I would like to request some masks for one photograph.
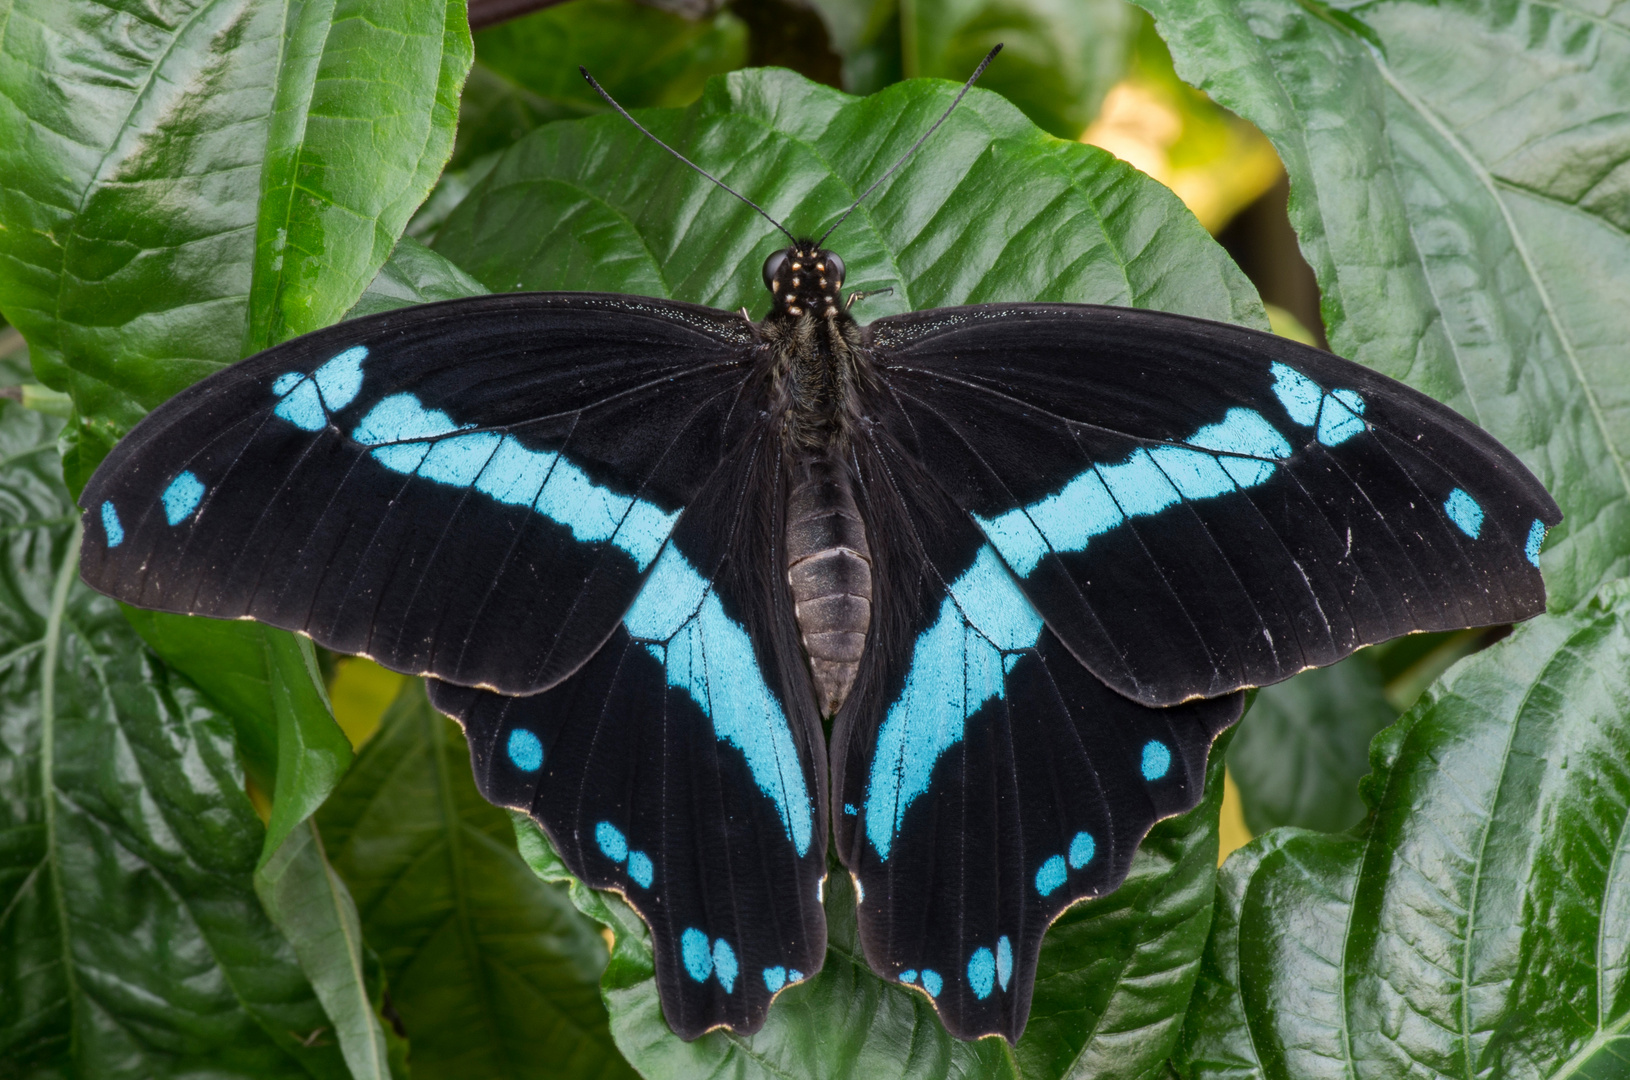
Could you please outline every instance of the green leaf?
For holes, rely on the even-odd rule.
[[[1330,832],[1355,826],[1366,811],[1359,794],[1359,780],[1369,771],[1368,747],[1375,734],[1396,720],[1399,712],[1386,698],[1386,683],[1374,650],[1364,650],[1335,665],[1305,672],[1257,693],[1229,753],[1229,767],[1239,788],[1245,822],[1254,835],[1285,824]]]
[[[604,112],[608,107],[578,73],[583,66],[625,107],[684,106],[697,99],[707,78],[745,65],[747,58],[747,27],[734,15],[722,12],[700,19],[687,19],[632,0],[573,0],[482,30],[475,35],[476,62],[460,103],[460,127],[453,167],[460,168],[481,155],[504,149],[544,122]]]
[[[329,859],[354,895],[365,937],[379,951],[395,1007],[412,1042],[412,1066],[416,1080],[445,1076],[490,1078],[626,1076],[630,1073],[612,1043],[596,983],[606,962],[603,942],[558,887],[539,881],[516,854],[512,827],[504,813],[482,800],[471,777],[468,751],[456,725],[432,710],[417,679],[406,688],[317,818]]]
[[[1321,287],[1323,314],[1333,348],[1451,404],[1516,451],[1553,492],[1567,515],[1542,556],[1553,611],[1566,611],[1630,568],[1630,373],[1622,358],[1630,327],[1622,267],[1630,264],[1630,207],[1623,164],[1630,154],[1630,10],[1536,0],[1441,3],[1419,0],[1326,4],[1285,0],[1145,0],[1184,77],[1257,125],[1273,140],[1291,178],[1290,216]]]
[[[447,259],[409,237],[403,237],[375,278],[346,317],[353,318],[395,309],[410,305],[484,294],[487,290]]]
[[[1139,26],[1137,10],[1123,0],[906,0],[901,4],[903,74],[965,81],[990,49],[1000,42],[1004,49],[982,78],[979,85],[1007,97],[1041,127],[1062,138],[1076,139],[1097,115],[1106,93],[1126,73],[1131,47]]]
[[[73,395],[78,415],[69,430],[68,480],[76,491],[113,442],[150,408],[256,346],[332,321],[352,305],[384,259],[451,149],[457,92],[471,53],[462,0],[242,0],[192,0],[149,12],[51,0],[0,0],[0,272],[0,307],[29,340],[34,365],[44,382]]]
[[[291,6],[292,21],[283,28],[282,56],[265,148],[250,294],[250,324],[245,354],[331,324],[355,301],[386,259],[413,212],[426,197],[451,153],[460,91],[471,63],[472,49],[464,0],[318,0]]]
[[[364,946],[357,911],[348,890],[328,862],[314,823],[308,817],[301,821],[255,873],[255,888],[271,920],[287,935],[334,1028],[351,1076],[360,1080],[388,1080],[391,1074],[390,1053],[365,974]]]
[[[1518,627],[1509,639],[1458,665],[1372,747],[1373,773],[1363,787],[1374,816],[1358,831],[1335,835],[1276,829],[1231,857],[1221,875],[1217,923],[1183,1039],[1184,1076],[1621,1076],[1630,1060],[1630,638],[1630,581],[1620,581],[1575,614],[1541,617]]]
[[[1206,797],[1194,811],[1157,824],[1136,856],[1127,880],[1114,894],[1069,908],[1049,931],[1041,954],[1030,1023],[1016,1049],[996,1037],[964,1044],[948,1036],[923,995],[873,976],[860,949],[852,886],[846,872],[834,863],[825,885],[829,943],[825,964],[819,975],[778,995],[764,1029],[749,1038],[717,1031],[689,1044],[672,1035],[661,1014],[648,932],[637,914],[618,895],[593,891],[574,879],[542,831],[524,814],[510,812],[522,855],[540,878],[569,885],[574,904],[615,934],[613,957],[602,981],[618,1045],[634,1065],[649,1076],[819,1077],[861,1075],[1004,1077],[1142,1077],[1160,1070],[1175,1046],[1212,918],[1224,756],[1229,736],[1222,736],[1210,757]]]
[[[0,532],[8,553],[0,585],[0,1058],[8,1076],[150,1077],[186,1074],[259,1078],[347,1076],[339,1051],[323,1034],[330,1024],[291,950],[264,914],[251,884],[264,833],[244,792],[229,722],[144,648],[114,603],[77,582],[78,515],[61,481],[54,443],[58,421],[0,402]]]
[[[862,318],[957,303],[1005,300],[1067,300],[1155,307],[1266,328],[1266,317],[1251,285],[1171,192],[1098,149],[1049,137],[996,94],[975,89],[927,143],[846,221],[829,242],[847,260],[849,289],[895,291],[863,300],[855,312]],[[449,218],[432,246],[490,288],[607,290],[677,298],[724,308],[767,309],[759,267],[785,240],[762,217],[664,153],[618,116],[549,124],[517,144]],[[646,112],[641,117],[657,133],[801,234],[819,235],[932,124],[957,92],[949,83],[912,81],[860,100],[778,69],[718,77],[690,109]]]
[[[310,640],[257,623],[176,615],[126,607],[126,616],[156,653],[203,691],[215,706],[231,717],[250,774],[261,788],[274,796],[265,849],[267,857],[281,845],[291,829],[319,806],[349,766],[353,757],[349,741],[332,717]]]

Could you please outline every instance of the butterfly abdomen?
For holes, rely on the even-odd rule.
[[[872,592],[872,560],[863,522],[858,511],[848,471],[833,454],[812,454],[796,462],[787,506],[787,572],[795,604],[795,616],[810,663],[821,712],[830,716],[840,707],[852,688],[870,624]]]

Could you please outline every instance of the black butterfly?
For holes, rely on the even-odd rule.
[[[491,801],[531,812],[581,879],[622,892],[651,926],[664,1014],[679,1035],[760,1028],[775,993],[818,972],[827,945],[822,903],[829,834],[857,886],[862,941],[874,971],[926,992],[959,1038],[1023,1032],[1043,932],[1068,904],[1115,889],[1151,824],[1196,805],[1212,740],[1241,715],[1243,692],[1406,632],[1506,623],[1543,610],[1538,550],[1559,509],[1517,458],[1459,415],[1403,385],[1326,353],[1238,327],[1149,311],[1067,304],[998,304],[931,310],[858,325],[848,313],[842,260],[818,242],[797,241],[764,264],[774,307],[763,323],[700,306],[616,294],[502,294],[389,312],[306,335],[201,381],[156,410],[116,447],[85,488],[85,581],[136,606],[263,621],[430,680],[431,700],[467,727],[477,781]]]

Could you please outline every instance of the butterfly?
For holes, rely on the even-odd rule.
[[[466,727],[476,780],[490,801],[532,814],[580,879],[622,893],[650,926],[663,1011],[676,1034],[759,1030],[776,995],[821,970],[828,847],[854,880],[861,944],[875,973],[926,994],[958,1038],[1023,1033],[1044,931],[1067,906],[1116,889],[1152,824],[1196,806],[1212,741],[1241,716],[1245,692],[1404,633],[1515,622],[1544,610],[1538,553],[1559,509],[1515,456],[1457,413],[1393,380],[1319,350],[1249,329],[1153,311],[1061,303],[991,303],[855,321],[840,254],[792,233],[762,269],[772,308],[763,321],[692,304],[608,293],[513,293],[429,304],[345,322],[259,353],[192,386],[152,412],[113,450],[85,487],[82,575],[91,586],[139,607],[266,622],[427,679],[431,701]]]

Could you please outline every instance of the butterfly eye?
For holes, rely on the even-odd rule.
[[[824,256],[824,262],[827,268],[826,276],[833,283],[832,288],[840,287],[845,277],[845,267],[842,259],[834,253],[828,252]]]
[[[774,292],[776,288],[776,283],[787,262],[789,255],[788,250],[784,249],[773,253],[766,259],[763,269],[763,279],[767,288]]]

